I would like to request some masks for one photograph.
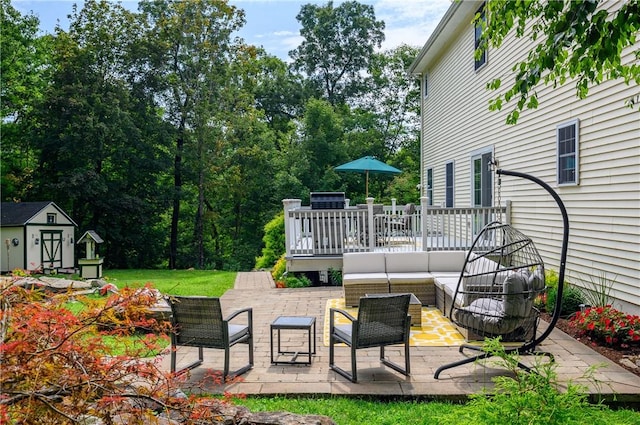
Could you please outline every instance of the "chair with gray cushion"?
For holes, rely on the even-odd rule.
[[[468,254],[453,297],[455,301],[450,307],[449,316],[456,325],[482,338],[500,338],[502,342],[512,342],[521,343],[526,350],[513,349],[522,354],[533,351],[532,343],[536,338],[537,327],[539,320],[539,312],[534,305],[534,299],[545,292],[545,283],[544,264],[532,240],[509,225],[494,222],[486,226],[477,237]],[[476,357],[472,357],[438,368],[435,377],[443,370],[473,361],[478,358],[487,357],[486,353]],[[463,344],[460,349],[479,350],[478,346]]]
[[[253,341],[252,308],[246,308],[236,311],[227,317],[223,317],[219,298],[199,296],[173,296],[168,299],[172,310],[171,359],[171,372],[176,373],[176,351],[178,346],[184,346],[199,347],[199,359],[179,370],[178,374],[199,366],[203,361],[203,348],[221,349],[225,350],[223,376],[224,380],[228,375],[239,376],[253,367]],[[248,364],[233,372],[229,373],[230,353],[230,348],[237,344],[248,344]]]
[[[329,363],[330,368],[353,382],[357,382],[357,366],[356,353],[358,349],[380,347],[380,361],[385,365],[406,376],[410,375],[410,355],[409,351],[410,321],[409,310],[410,294],[386,294],[377,296],[364,297],[360,299],[357,318],[355,318],[346,311],[334,308],[330,308],[330,322]],[[336,343],[344,343],[350,348],[351,356],[351,372],[346,371],[335,364],[335,347]],[[403,344],[404,348],[405,368],[385,358],[385,346]],[[336,324],[336,315],[343,315],[350,323],[346,325]]]

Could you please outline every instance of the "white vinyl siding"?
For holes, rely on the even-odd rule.
[[[508,38],[500,49],[490,51],[491,62],[486,64],[482,73],[476,73],[469,61],[474,45],[472,20],[477,7],[462,3],[459,10],[467,14],[458,20],[462,26],[455,31],[456,37],[447,41],[447,50],[429,59],[425,69],[415,69],[421,73],[429,71],[430,96],[422,101],[423,162],[434,169],[434,206],[445,202],[445,164],[452,160],[456,163],[454,193],[456,205],[472,205],[470,153],[492,145],[500,168],[532,174],[546,182],[558,192],[568,210],[570,223],[570,242],[567,263],[567,280],[578,285],[589,275],[597,275],[603,271],[611,278],[617,276],[614,293],[622,305],[635,307],[635,314],[640,313],[640,263],[637,258],[640,241],[640,121],[637,109],[625,107],[625,101],[638,93],[638,85],[627,86],[621,81],[609,81],[590,88],[589,96],[583,100],[576,99],[575,85],[570,81],[556,88],[542,85],[536,87],[539,103],[538,109],[522,111],[517,125],[505,125],[506,115],[514,108],[511,103],[504,105],[501,111],[488,111],[488,102],[498,94],[485,89],[486,83],[497,77],[502,79],[501,91],[511,87],[513,63],[525,58],[532,46],[528,40]],[[555,202],[542,188],[524,179],[502,176],[501,202],[512,201],[512,224],[522,232],[532,237],[548,267],[557,270],[559,266],[562,220]],[[556,126],[579,119],[579,185],[558,185],[556,163]],[[623,60],[633,61],[633,51],[640,49],[640,40]],[[620,7],[620,3],[610,2],[605,7]]]

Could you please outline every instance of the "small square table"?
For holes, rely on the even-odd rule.
[[[303,316],[280,316],[271,323],[270,330],[271,364],[302,364],[311,365],[311,356],[316,353],[316,322],[315,317]],[[302,330],[307,332],[308,338],[308,342],[307,351],[283,351],[281,347],[281,330]],[[278,357],[274,357],[274,347],[273,332],[277,330],[277,351]],[[278,360],[279,355],[292,355],[293,357],[289,360]],[[308,355],[308,361],[298,361],[296,360],[299,355]]]

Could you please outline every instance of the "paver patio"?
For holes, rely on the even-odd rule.
[[[411,347],[411,376],[405,377],[380,364],[376,348],[358,350],[358,383],[352,383],[328,368],[329,349],[322,342],[325,307],[328,299],[342,297],[342,287],[316,287],[300,289],[276,289],[268,272],[238,273],[234,289],[228,291],[221,297],[224,315],[242,307],[253,307],[255,339],[254,343],[255,367],[242,376],[240,382],[223,385],[205,385],[205,390],[216,393],[226,391],[251,395],[297,394],[302,395],[367,395],[385,397],[414,397],[457,400],[493,387],[491,377],[509,373],[495,364],[495,359],[490,359],[480,364],[471,364],[444,371],[437,380],[432,376],[439,366],[463,358],[456,347]],[[559,380],[564,383],[571,381],[588,385],[591,395],[602,394],[621,403],[640,403],[640,378],[602,356],[556,328],[538,349],[555,355]],[[316,352],[311,366],[301,365],[272,365],[270,361],[270,323],[279,315],[315,316],[317,323]],[[206,350],[203,365],[191,371],[190,382],[201,380],[210,369],[221,370],[223,362],[223,350]],[[232,347],[231,366],[232,370],[246,360],[246,344]],[[197,349],[181,346],[178,351],[178,364],[185,364],[196,356]],[[594,375],[602,384],[597,386],[581,379],[588,368],[602,363]],[[336,363],[349,367],[350,357],[348,348],[336,348]],[[283,340],[295,344],[299,341],[301,350],[306,349],[306,338],[301,334],[283,334]],[[392,358],[400,360],[401,346],[387,349]],[[169,370],[169,355],[162,360],[162,366]],[[523,363],[530,364],[526,355]]]

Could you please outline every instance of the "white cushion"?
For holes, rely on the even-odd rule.
[[[365,252],[363,253],[347,253],[343,254],[343,274],[358,273],[385,273],[385,262],[384,253],[380,252],[379,253],[373,252]]]
[[[425,272],[429,272],[429,252],[418,251],[416,252],[394,252],[385,254],[386,270],[387,273]]]
[[[464,266],[466,255],[466,251],[429,251],[429,271],[433,273],[438,272],[461,272]]]
[[[386,273],[350,273],[343,275],[343,284],[354,284],[377,283],[388,283],[387,277]]]
[[[422,283],[426,284],[433,283],[434,279],[433,275],[427,272],[409,272],[405,273],[387,273],[387,276],[390,283]]]

